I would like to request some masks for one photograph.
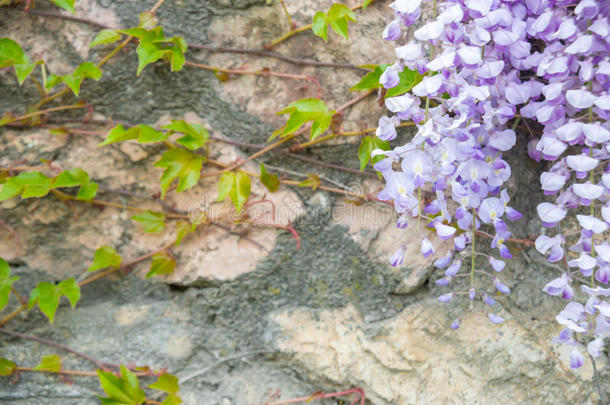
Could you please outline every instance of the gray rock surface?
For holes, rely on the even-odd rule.
[[[548,342],[559,330],[553,317],[562,303],[539,292],[557,271],[546,266],[535,250],[517,250],[502,276],[514,293],[499,300],[506,322],[498,328],[489,324],[479,308],[471,314],[466,306],[439,306],[434,297],[446,292],[432,282],[442,273],[430,265],[447,247],[438,244],[436,256],[425,260],[418,255],[419,234],[395,230],[393,213],[379,203],[358,205],[325,191],[286,187],[271,196],[300,235],[301,249],[287,231],[264,228],[252,228],[244,239],[239,226],[231,233],[207,226],[174,251],[179,265],[174,276],[144,280],[148,264],[137,265],[131,273],[112,276],[85,286],[75,310],[62,303],[52,327],[37,309],[8,322],[6,328],[60,342],[105,362],[164,367],[181,378],[181,396],[188,405],[244,405],[354,387],[364,388],[370,404],[596,404],[591,364],[576,373],[567,368],[569,353]],[[222,83],[211,72],[189,68],[173,74],[163,62],[151,65],[137,78],[134,46],[105,65],[103,79],[84,83],[80,97],[94,105],[96,117],[155,125],[176,117],[203,123],[212,135],[261,145],[284,120],[274,114],[293,100],[318,94],[312,82],[255,76],[234,76]],[[11,263],[12,272],[21,277],[16,288],[25,294],[39,282],[82,276],[99,245],[113,245],[126,259],[139,256],[172,241],[172,229],[158,235],[144,234],[127,210],[63,203],[51,196],[38,200],[0,202],[0,219],[17,231],[19,238],[0,241],[0,255]],[[151,195],[159,192],[159,169],[152,168],[163,147],[125,143],[96,149],[103,135],[55,137],[45,129],[0,128],[0,168],[15,164],[37,164],[42,157],[64,168],[83,167],[104,187]],[[189,43],[258,48],[289,29],[279,6],[267,6],[263,0],[166,1],[157,13],[168,35],[183,35]],[[67,73],[83,60],[97,60],[111,48],[87,48],[97,29],[85,24],[24,13],[4,7],[0,9],[0,37],[9,36],[20,42],[28,54],[47,59],[50,73]],[[356,64],[393,61],[393,47],[380,41],[380,33],[391,16],[387,1],[378,1],[359,14],[348,43],[331,32],[328,44],[306,32],[278,46],[277,51],[295,57]],[[64,381],[53,375],[23,372],[18,379],[0,376],[0,403],[23,405],[95,404],[101,389],[95,378],[78,376]],[[355,70],[298,66],[270,58],[190,51],[186,58],[218,67],[260,69],[315,76],[321,82],[323,98],[334,108],[355,97],[347,91],[363,74]],[[507,160],[518,161],[510,186],[514,193],[512,204],[527,216],[512,228],[518,237],[536,234],[537,167],[526,158],[527,134],[522,134]],[[115,27],[136,26],[139,12],[152,6],[154,1],[77,0],[77,15]],[[0,357],[10,358],[22,366],[35,366],[43,355],[60,354],[67,369],[94,370],[94,365],[45,345],[0,334]],[[376,179],[318,167],[281,155],[265,155],[260,162],[303,174],[314,171],[351,190],[375,193],[381,185]],[[38,97],[31,82],[19,88],[11,72],[0,72],[0,111],[22,111]],[[309,149],[304,155],[358,169],[356,138]],[[372,127],[384,111],[371,96],[344,113],[344,130]],[[183,194],[168,193],[167,202],[183,210],[216,199],[216,185],[210,178]],[[315,11],[328,8],[330,1],[288,1],[287,6],[298,25],[308,24]],[[210,147],[213,158],[229,163],[253,151],[215,143]],[[401,242],[409,247],[406,263],[394,270],[386,261]],[[122,196],[121,203],[154,209],[154,202]],[[607,390],[610,375],[606,358],[597,363]],[[463,315],[463,325],[456,333],[447,328],[451,320]],[[58,13],[55,7],[39,0],[37,9]],[[256,184],[252,193],[261,198],[265,191]],[[15,308],[14,299],[3,314]],[[248,240],[260,241],[264,249]]]

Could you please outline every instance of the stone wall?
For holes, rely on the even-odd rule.
[[[137,265],[131,274],[110,277],[85,286],[76,309],[62,305],[52,327],[37,309],[8,323],[7,328],[55,340],[107,362],[166,367],[181,378],[182,399],[189,405],[261,404],[279,392],[282,399],[361,386],[371,404],[594,404],[597,400],[590,363],[576,373],[567,367],[569,352],[548,342],[559,330],[553,317],[562,303],[539,292],[555,274],[534,249],[517,248],[502,277],[514,293],[499,300],[506,322],[494,327],[481,313],[457,306],[441,306],[435,298],[443,292],[433,282],[441,273],[430,264],[448,248],[438,243],[436,256],[425,260],[418,255],[419,235],[395,229],[393,212],[379,203],[356,204],[330,192],[285,187],[267,197],[283,208],[281,221],[292,222],[302,240],[299,250],[288,231],[237,226],[228,229],[207,226],[174,251],[178,262],[176,273],[166,278],[144,279],[148,264]],[[211,72],[188,67],[173,74],[163,62],[150,66],[137,78],[134,46],[107,63],[100,82],[85,81],[80,97],[95,106],[94,117],[157,125],[178,117],[204,124],[213,136],[240,142],[263,144],[284,119],[274,114],[295,99],[317,96],[317,86],[310,81],[261,76],[232,76],[222,82]],[[159,235],[145,234],[127,210],[64,203],[51,196],[40,200],[10,200],[0,204],[1,217],[19,236],[0,241],[0,254],[21,278],[17,288],[26,293],[39,281],[56,281],[73,276],[81,279],[98,246],[113,245],[124,258],[132,258],[172,242],[172,229]],[[96,149],[103,135],[56,137],[46,129],[1,129],[0,134],[0,167],[37,163],[42,157],[65,169],[81,167],[105,187],[152,196],[160,192],[160,170],[152,167],[163,148],[126,142]],[[257,49],[289,29],[280,6],[267,6],[265,0],[166,0],[157,14],[168,35],[182,35],[189,43]],[[44,58],[51,73],[66,74],[84,60],[97,60],[110,49],[87,47],[98,30],[90,24],[31,14],[0,7],[0,34],[17,40],[28,54]],[[393,61],[393,46],[383,43],[379,35],[392,16],[388,1],[378,1],[358,14],[358,23],[351,26],[349,43],[331,32],[327,44],[309,32],[295,36],[274,50],[293,57],[356,65]],[[312,76],[320,82],[323,99],[335,108],[356,96],[347,90],[364,74],[356,69],[301,66],[273,58],[189,50],[186,59],[224,68],[270,69],[279,72]],[[95,379],[75,377],[70,385],[50,375],[23,373],[18,382],[0,376],[0,402],[15,404],[94,404],[101,390]],[[535,211],[538,168],[526,158],[527,134],[520,134],[518,143],[507,159],[518,162],[511,184],[514,206],[527,215],[513,228],[516,235],[526,237],[537,233]],[[268,154],[259,159],[269,167],[299,174],[318,172],[327,185],[374,194],[382,186],[375,176],[360,176],[299,161],[284,154]],[[118,28],[137,25],[138,13],[153,6],[153,1],[105,0],[77,0],[76,15]],[[9,70],[0,73],[0,111],[22,112],[38,96],[31,82],[20,88]],[[52,347],[0,335],[0,355],[24,365],[36,365],[42,355],[56,353]],[[357,168],[357,140],[331,142],[302,152],[307,157]],[[349,131],[374,126],[384,111],[373,95],[345,111],[342,128]],[[167,203],[183,210],[216,200],[216,179],[208,178],[183,194],[168,193]],[[287,6],[297,25],[309,24],[315,11],[329,8],[329,0],[286,0]],[[210,156],[227,164],[248,155],[253,150],[213,142]],[[102,194],[101,198],[155,210],[159,205],[146,199]],[[391,269],[387,260],[399,243],[407,243],[409,255],[402,266]],[[85,369],[91,366],[60,352],[67,368]],[[608,363],[603,358],[597,365],[608,388]],[[448,326],[459,314],[464,314],[461,329],[453,332]],[[38,0],[36,10],[60,12],[46,1]],[[253,199],[266,194],[262,186],[253,185]],[[228,203],[213,204],[217,210],[230,210]],[[257,162],[245,167],[257,171]]]

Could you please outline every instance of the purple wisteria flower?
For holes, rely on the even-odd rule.
[[[588,298],[585,305],[572,300],[556,320],[567,327],[556,341],[577,346],[573,334],[588,333],[584,343],[591,355],[599,354],[610,331],[609,303],[610,245],[606,242],[610,219],[610,8],[597,0],[555,2],[544,0],[522,0],[500,1],[487,0],[439,1],[431,17],[417,26],[410,41],[401,43],[404,31],[421,17],[421,0],[396,0],[390,4],[396,15],[383,32],[383,38],[396,42],[396,63],[387,68],[380,80],[381,87],[392,88],[398,86],[403,68],[415,70],[424,77],[409,93],[384,99],[393,116],[381,118],[376,134],[381,140],[396,140],[396,127],[403,121],[412,121],[418,129],[410,141],[389,151],[374,151],[387,157],[374,165],[387,182],[378,198],[392,201],[398,214],[424,220],[441,240],[453,239],[452,250],[461,252],[458,259],[451,253],[436,261],[435,266],[445,269],[445,276],[435,282],[446,286],[458,275],[469,244],[476,249],[482,236],[492,234],[491,248],[498,249],[503,260],[512,256],[505,242],[512,236],[507,222],[520,219],[524,216],[509,205],[510,197],[506,185],[512,174],[511,164],[523,165],[503,155],[513,149],[521,137],[516,128],[526,128],[528,155],[537,162],[552,161],[540,176],[541,193],[547,199],[536,207],[543,227],[559,229],[553,236],[540,233],[535,242],[536,250],[553,262],[564,260],[566,248],[573,253],[566,263],[589,280],[581,289]],[[569,300],[575,299],[570,274],[548,281],[543,292]],[[511,290],[492,275],[504,269],[505,261],[490,257],[488,268],[495,288],[504,295]],[[560,223],[575,214],[580,231],[562,235]],[[478,279],[471,282],[467,295],[472,301],[482,288]],[[424,237],[420,253],[427,257],[434,252],[431,241]],[[582,366],[583,356],[576,350],[571,357],[571,365],[575,368]],[[436,193],[436,198],[424,203],[421,199],[422,191]],[[494,305],[493,299],[486,294],[479,294],[485,304]],[[498,323],[503,319],[495,314],[487,314],[491,322]],[[456,330],[460,323],[458,319],[450,325]],[[453,292],[441,297],[453,298]]]

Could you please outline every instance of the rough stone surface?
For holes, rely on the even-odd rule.
[[[244,405],[355,387],[363,387],[369,404],[596,404],[597,398],[590,364],[577,373],[567,367],[569,353],[548,342],[558,330],[554,317],[562,303],[539,292],[556,273],[534,250],[517,250],[501,277],[514,293],[500,298],[497,310],[507,321],[502,326],[491,326],[479,305],[471,313],[467,305],[440,306],[434,297],[447,292],[432,282],[443,273],[430,264],[448,248],[435,242],[437,254],[425,260],[418,254],[423,229],[412,223],[406,232],[396,229],[394,213],[382,204],[359,204],[325,191],[285,187],[271,195],[254,181],[252,202],[267,197],[279,208],[274,219],[265,202],[250,206],[250,216],[264,223],[293,224],[301,239],[300,250],[289,232],[275,228],[228,223],[223,227],[204,227],[173,251],[179,265],[172,276],[144,279],[149,263],[82,287],[82,298],[74,310],[62,303],[52,326],[37,309],[14,319],[4,327],[59,342],[106,362],[166,367],[181,378],[181,396],[188,405]],[[106,65],[100,82],[86,80],[80,96],[94,106],[94,117],[159,126],[179,118],[205,125],[213,136],[240,142],[262,144],[285,119],[274,114],[293,100],[321,95],[333,109],[355,97],[347,90],[363,76],[359,71],[293,65],[276,59],[189,50],[187,59],[230,69],[263,69],[316,77],[321,89],[309,80],[246,75],[221,81],[211,72],[188,67],[173,74],[163,62],[149,66],[136,78],[135,46],[130,45]],[[67,277],[83,278],[96,248],[111,244],[127,260],[152,251],[174,240],[173,224],[160,234],[144,234],[128,209],[64,203],[52,196],[41,199],[11,200],[0,203],[0,256],[10,262],[13,273],[21,277],[16,287],[24,296],[40,281],[56,282]],[[97,149],[108,128],[91,126],[92,135],[54,136],[47,129],[0,128],[0,167],[41,166],[40,158],[53,161],[52,171],[82,167],[103,187],[151,197],[158,196],[160,169],[152,167],[165,147],[127,142]],[[182,35],[189,43],[258,48],[289,29],[281,8],[261,0],[167,0],[157,13],[167,35]],[[9,36],[21,43],[30,57],[46,59],[48,73],[66,74],[84,60],[100,60],[112,47],[87,47],[98,30],[90,25],[1,7],[0,37]],[[387,1],[378,0],[358,15],[359,22],[350,26],[351,42],[330,33],[328,44],[306,32],[279,45],[275,50],[294,57],[355,64],[382,63],[394,60],[392,46],[381,42],[380,33],[392,14]],[[22,372],[18,380],[0,376],[0,402],[19,405],[94,405],[102,389],[93,377],[76,377],[64,381],[52,375]],[[526,214],[512,229],[517,236],[527,237],[539,232],[535,212],[539,167],[526,158],[527,134],[522,134],[507,160],[520,162],[509,186],[515,192],[511,204]],[[287,178],[318,172],[325,185],[374,194],[383,186],[377,179],[310,165],[282,154],[271,154],[243,167],[256,172],[260,161]],[[76,15],[119,28],[137,25],[138,13],[153,6],[153,0],[76,0]],[[42,355],[61,354],[65,369],[93,370],[95,365],[42,344],[0,334],[0,355],[28,368],[37,365]],[[197,216],[203,208],[219,217],[231,212],[229,203],[217,203],[215,178],[203,178],[196,187],[183,193],[169,192],[164,203]],[[11,70],[0,72],[0,112],[21,113],[38,99],[36,87],[30,82],[18,88]],[[303,155],[357,169],[357,136],[305,150]],[[343,128],[349,131],[373,126],[384,111],[371,96],[343,113]],[[327,0],[285,1],[295,23],[309,24],[314,13],[331,5]],[[210,158],[229,164],[254,152],[250,149],[213,142],[210,147]],[[160,209],[154,200],[103,192],[98,198],[140,208]],[[404,265],[391,269],[387,259],[401,243],[409,247]],[[607,358],[596,364],[607,390],[610,376]],[[54,13],[59,11],[49,2],[38,1],[37,9]],[[456,333],[447,328],[455,317],[462,317],[462,326]],[[76,101],[71,94],[59,100],[65,104]],[[62,113],[64,117],[82,117],[81,112]],[[17,307],[13,298],[3,315]],[[399,139],[411,136],[405,128]]]

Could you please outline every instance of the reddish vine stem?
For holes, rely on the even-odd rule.
[[[359,397],[355,399],[352,403],[352,405],[356,404],[360,399],[360,405],[364,405],[365,397],[364,391],[360,388],[354,388],[349,390],[337,392],[329,393],[325,393],[327,394],[321,392],[315,393],[309,396],[289,399],[290,400],[284,400],[271,402],[267,402],[259,405],[284,405],[305,402],[309,402],[313,400],[317,400],[349,395],[353,394],[357,394]]]
[[[49,340],[35,336],[22,333],[10,330],[4,328],[0,328],[0,333],[19,338],[27,340],[33,341],[49,346],[54,347],[66,352],[73,354],[86,360],[92,363],[101,368],[113,367],[118,369],[119,365],[103,362],[88,355],[78,351],[60,343]]]
[[[186,61],[185,65],[194,67],[214,72],[219,72],[229,74],[264,76],[270,76],[309,81],[315,84],[317,88],[318,97],[321,97],[322,91],[323,91],[319,81],[315,78],[311,76],[285,73],[272,71],[266,68],[255,70],[227,69],[194,62]]]
[[[267,50],[263,48],[258,49],[254,48],[239,48],[189,43],[187,45],[189,49],[194,49],[216,53],[227,53],[242,54],[273,58],[298,66],[309,66],[350,69],[363,72],[367,72],[371,70],[346,63],[341,63],[323,62],[314,60],[298,58]],[[67,20],[90,25],[102,29],[120,30],[119,29],[91,19],[33,9],[27,11],[23,9],[14,9],[28,14],[46,17]]]

